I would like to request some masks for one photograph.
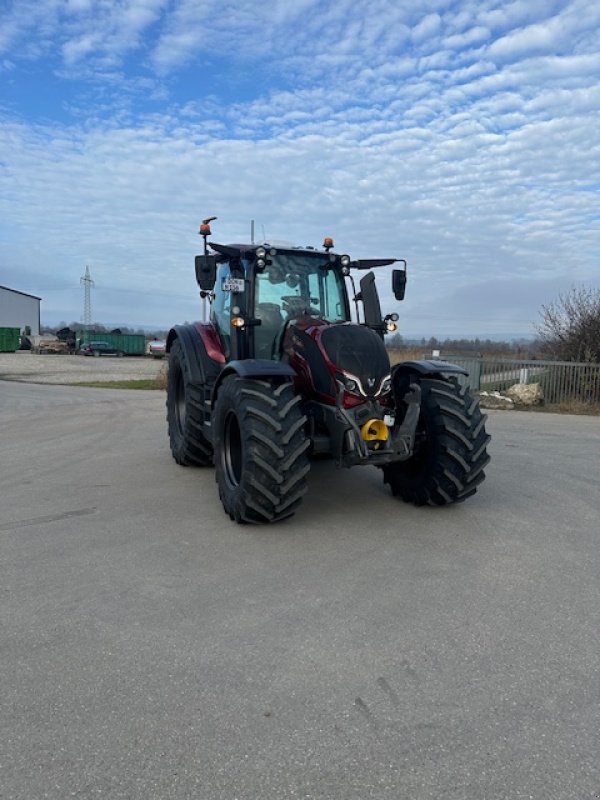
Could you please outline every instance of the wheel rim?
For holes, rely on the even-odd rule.
[[[181,432],[185,423],[186,413],[185,388],[182,374],[180,371],[177,376],[175,399],[175,413],[178,427]]]
[[[223,457],[223,464],[226,477],[229,484],[236,488],[240,483],[242,471],[242,445],[240,428],[236,415],[231,412],[226,417],[224,426]]]

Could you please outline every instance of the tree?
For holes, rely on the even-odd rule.
[[[568,293],[559,296],[558,300],[548,305],[543,305],[540,312],[541,320],[536,326],[541,342],[542,352],[560,360],[582,362],[600,362],[600,290],[584,287],[572,287]]]
[[[404,345],[403,338],[400,333],[397,332],[387,338],[386,343],[387,347],[392,348],[400,348]]]

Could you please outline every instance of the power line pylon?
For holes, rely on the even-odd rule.
[[[79,279],[84,288],[84,307],[83,322],[85,330],[90,330],[92,322],[91,305],[91,290],[95,285],[93,280],[91,279],[89,266],[86,265],[86,270],[85,275]]]

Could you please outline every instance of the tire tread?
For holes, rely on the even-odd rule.
[[[205,386],[191,382],[190,368],[181,343],[177,339],[171,348],[167,381],[167,397],[166,401],[168,430],[171,452],[176,462],[183,466],[211,466],[213,461],[213,448],[204,431]],[[178,386],[176,381],[179,373],[183,382],[185,394],[185,421],[180,425],[177,416],[176,409]]]
[[[267,381],[231,376],[225,380],[220,389],[215,410],[215,452],[216,474],[220,497],[226,513],[238,523],[265,523],[276,522],[293,515],[307,489],[307,477],[310,467],[307,452],[311,443],[305,433],[306,418],[300,409],[300,398],[296,395],[290,382],[272,384]],[[225,461],[224,427],[226,415],[234,413],[240,430],[242,457],[241,474],[238,485],[234,486],[228,476]]]
[[[383,470],[385,482],[389,484],[393,494],[405,501],[418,505],[442,505],[461,502],[473,495],[485,478],[484,470],[490,460],[487,450],[491,437],[486,433],[485,424],[487,417],[481,414],[478,398],[471,395],[466,386],[459,386],[455,379],[431,378],[417,378],[422,390],[422,401],[419,431],[423,438],[420,447],[410,459],[385,466]]]

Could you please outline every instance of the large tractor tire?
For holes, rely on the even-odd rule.
[[[407,502],[417,505],[442,505],[461,502],[473,495],[485,477],[484,468],[490,460],[486,448],[491,437],[486,433],[485,424],[487,417],[481,414],[478,399],[471,396],[466,387],[460,387],[455,379],[421,378],[414,381],[420,383],[422,395],[420,415],[415,444],[415,453],[410,459],[383,467],[384,481],[390,485],[392,493]]]
[[[224,380],[217,397],[213,420],[216,476],[220,497],[227,514],[238,523],[260,523],[275,522],[293,515],[300,504],[307,487],[306,477],[310,467],[307,452],[310,443],[305,434],[304,427],[306,420],[299,407],[300,399],[295,393],[291,383],[274,384],[268,381],[230,376]]]
[[[184,466],[212,466],[213,452],[212,445],[203,432],[203,406],[204,394],[202,386],[191,382],[189,366],[180,342],[177,338],[170,349],[167,383],[167,419],[171,452],[176,462]]]

